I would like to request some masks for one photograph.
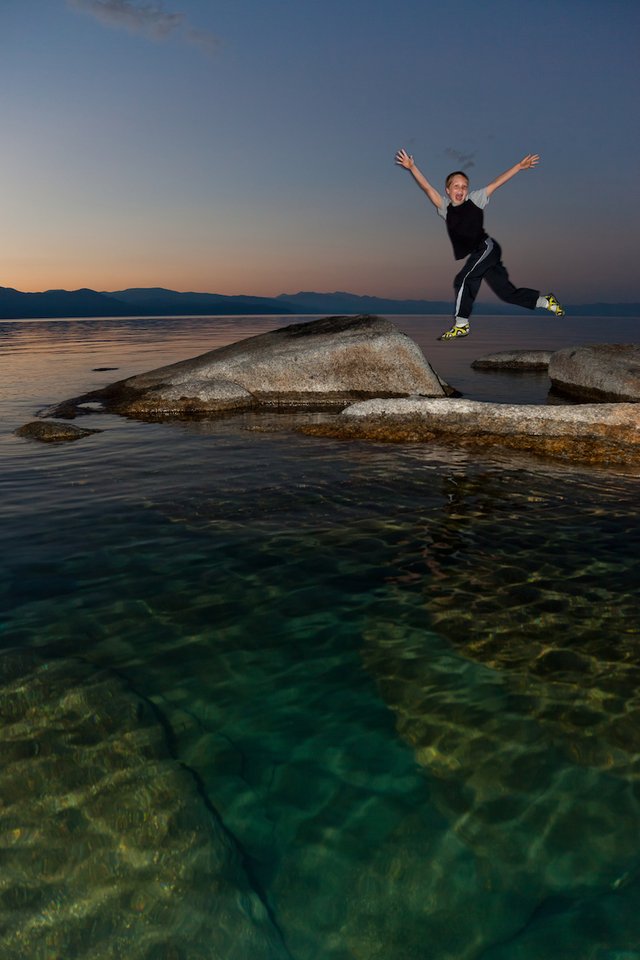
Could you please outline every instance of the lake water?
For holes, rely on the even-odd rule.
[[[11,432],[46,405],[300,318],[142,319],[0,322],[0,518],[2,525],[0,731],[0,955],[3,960],[280,960],[631,960],[640,958],[640,665],[638,475],[632,471],[585,468],[506,453],[480,454],[427,444],[343,443],[300,436],[291,419],[242,415],[227,420],[147,424],[99,414],[82,421],[103,431],[73,444],[53,446],[19,440]],[[548,385],[545,375],[474,372],[471,359],[495,350],[638,341],[636,320],[479,318],[469,339],[437,343],[446,317],[398,317],[396,323],[418,342],[439,374],[472,399],[545,403]]]

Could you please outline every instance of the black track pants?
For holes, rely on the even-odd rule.
[[[454,287],[456,295],[455,316],[469,319],[482,279],[486,282],[494,293],[505,302],[534,310],[540,291],[529,288],[516,288],[510,280],[506,269],[501,260],[501,247],[494,239],[488,238],[468,258],[463,268],[454,279]]]

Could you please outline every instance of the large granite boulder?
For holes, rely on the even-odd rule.
[[[257,406],[336,407],[364,398],[417,395],[443,397],[453,392],[440,379],[425,359],[419,347],[390,321],[376,316],[330,317],[288,326],[234,343],[198,356],[119,381],[102,390],[66,402],[46,411],[46,415],[74,417],[99,401],[105,409],[125,415],[159,417],[181,415],[202,415]]]
[[[564,406],[519,405],[488,403],[459,399],[436,399],[406,398],[389,400],[379,399],[352,404],[330,422],[305,426],[303,431],[312,435],[368,439],[393,442],[436,441],[479,447],[495,445],[586,462],[640,463],[640,408],[634,404],[591,404]]]
[[[640,344],[598,344],[564,349],[553,353],[549,365],[549,376],[555,389],[578,399],[611,402],[640,402]]]

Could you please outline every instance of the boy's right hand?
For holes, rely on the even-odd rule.
[[[414,165],[414,160],[413,156],[409,155],[404,149],[400,149],[396,154],[395,159],[395,163],[399,165],[408,170],[410,170]]]

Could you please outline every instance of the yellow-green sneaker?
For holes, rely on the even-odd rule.
[[[437,338],[439,340],[449,340],[468,336],[470,331],[469,328],[469,324],[461,325],[455,324],[452,328],[446,331]]]
[[[555,296],[551,293],[546,295],[547,303],[547,309],[558,317],[562,317],[566,314],[564,309]]]

